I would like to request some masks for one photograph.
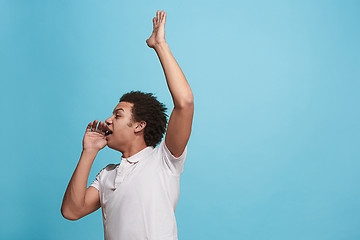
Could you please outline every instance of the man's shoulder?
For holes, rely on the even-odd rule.
[[[164,150],[165,139],[164,141],[164,139],[154,148],[152,153],[159,154],[157,155],[162,155]]]
[[[186,145],[184,150],[180,157],[175,157],[171,152],[166,145],[165,140],[164,138],[157,147],[157,153],[161,156],[169,157],[171,159],[177,160],[186,158],[187,152],[187,145]]]
[[[96,175],[99,175],[104,172],[107,172],[115,170],[116,168],[120,163],[116,164],[113,163],[109,164],[100,170],[98,174]]]
[[[114,170],[120,163],[116,164],[112,163],[110,164],[109,164],[105,167],[103,168],[106,169],[108,171]]]

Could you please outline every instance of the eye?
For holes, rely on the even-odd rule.
[[[116,115],[116,118],[120,117],[120,115]]]

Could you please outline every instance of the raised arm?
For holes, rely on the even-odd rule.
[[[167,83],[169,89],[174,103],[174,108],[170,116],[165,138],[166,145],[170,151],[175,157],[179,157],[183,152],[186,146],[190,136],[194,110],[194,98],[190,87],[181,69],[173,56],[165,39],[165,32],[166,12],[162,11],[157,11],[157,16],[153,18],[153,31],[151,36],[146,41],[149,47],[154,49],[156,52],[163,68]]]

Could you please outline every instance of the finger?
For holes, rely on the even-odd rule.
[[[159,22],[160,16],[160,10],[158,10],[157,13],[157,22]]]
[[[102,123],[102,121],[100,121],[97,129],[96,132],[101,133]]]
[[[106,123],[104,123],[104,128],[103,132],[106,136],[106,132],[110,130]]]
[[[164,12],[163,10],[161,13],[161,22],[163,22],[165,13]]]
[[[105,124],[105,127],[106,131],[111,131],[107,124]]]
[[[98,120],[94,120],[94,122],[93,122],[91,131],[94,132],[96,131],[97,121]]]
[[[91,122],[87,125],[86,132],[90,132],[91,130],[92,122]]]
[[[156,17],[154,17],[153,20],[153,27],[155,27],[156,23]]]
[[[106,130],[106,124],[103,122],[99,122],[101,123],[100,127],[101,131],[101,134],[105,136]]]
[[[166,23],[166,12],[164,12],[164,16],[163,19]]]

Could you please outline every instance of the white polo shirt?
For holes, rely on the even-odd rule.
[[[177,240],[177,226],[175,216],[175,210],[179,198],[180,188],[180,176],[183,171],[185,159],[187,154],[187,145],[181,156],[177,158],[173,156],[165,144],[164,139],[157,148],[150,146],[145,148],[139,152],[128,158],[122,158],[121,164],[109,164],[98,173],[95,180],[90,186],[97,188],[99,192],[102,211],[105,240]]]

